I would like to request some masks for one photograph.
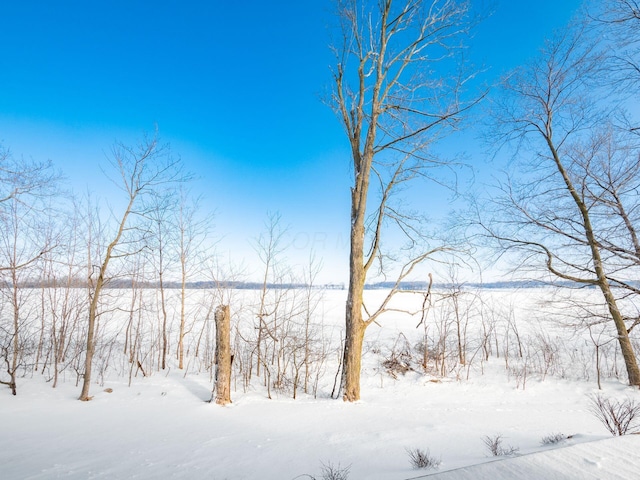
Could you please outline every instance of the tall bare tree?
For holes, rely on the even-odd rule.
[[[261,368],[265,368],[265,382],[269,382],[268,375],[268,367],[266,359],[270,342],[277,342],[276,332],[278,321],[278,311],[282,299],[287,293],[287,289],[271,288],[270,284],[284,283],[284,276],[282,256],[288,245],[286,237],[286,228],[282,226],[280,213],[268,215],[264,230],[255,241],[254,248],[264,269],[262,276],[259,299],[256,316],[257,325],[255,327],[257,334],[255,350],[256,358],[256,375],[260,375]]]
[[[167,147],[160,145],[157,134],[150,138],[145,138],[137,147],[129,147],[119,143],[113,147],[111,164],[114,174],[119,177],[116,183],[124,194],[125,204],[120,215],[115,218],[114,229],[110,240],[101,256],[99,265],[91,266],[88,279],[90,305],[89,305],[85,363],[82,389],[79,399],[83,401],[90,400],[91,373],[93,356],[95,351],[95,330],[100,298],[108,279],[108,269],[112,260],[138,253],[142,243],[140,235],[144,235],[144,232],[140,232],[132,221],[132,217],[145,217],[148,207],[145,201],[156,189],[167,187],[180,179],[179,161],[170,155]]]
[[[80,260],[82,250],[81,217],[75,204],[71,211],[51,217],[50,222],[51,238],[56,230],[60,231],[60,247],[45,256],[42,263],[41,285],[43,297],[42,316],[43,327],[48,329],[49,344],[47,356],[42,369],[46,367],[47,358],[53,368],[52,388],[57,386],[60,372],[71,362],[71,347],[75,342],[81,320],[86,316],[86,304],[83,290],[77,287],[83,284],[84,265]]]
[[[57,242],[55,234],[46,235],[42,220],[53,214],[47,199],[55,193],[59,178],[52,169],[50,162],[42,163],[14,157],[9,150],[0,145],[0,281],[3,285],[1,291],[12,311],[0,323],[0,353],[9,378],[0,382],[9,386],[13,394],[16,394],[16,373],[20,365],[26,343],[25,334],[25,323],[34,315],[29,310],[27,300],[29,292],[23,288],[31,269],[48,253],[54,248]]]
[[[151,207],[146,216],[149,220],[152,239],[151,251],[149,252],[151,263],[156,268],[160,298],[159,302],[160,326],[160,357],[159,365],[162,370],[166,369],[167,355],[169,350],[167,302],[165,285],[167,272],[170,268],[172,259],[171,248],[175,243],[175,226],[172,221],[176,206],[174,195],[169,191],[155,192],[152,196]]]
[[[629,336],[629,328],[615,291],[616,282],[613,278],[622,271],[617,245],[633,246],[634,226],[624,221],[625,211],[615,199],[617,194],[627,198],[629,184],[637,185],[638,179],[631,179],[611,161],[611,142],[604,141],[602,126],[612,118],[612,111],[597,102],[599,85],[603,85],[604,58],[583,24],[573,26],[546,43],[538,59],[519,69],[505,80],[503,93],[497,104],[493,129],[502,135],[501,140],[517,142],[517,180],[511,177],[502,187],[500,218],[486,228],[507,247],[514,247],[524,254],[525,265],[540,264],[553,276],[576,285],[592,285],[599,289],[613,324],[631,385],[640,385],[640,372]],[[627,239],[620,243],[621,235]]]
[[[177,229],[177,247],[180,269],[180,307],[177,351],[178,367],[184,369],[185,347],[185,337],[191,329],[191,325],[187,325],[187,281],[191,277],[204,272],[202,264],[204,259],[212,254],[214,244],[207,242],[213,222],[213,215],[206,215],[199,217],[201,211],[199,199],[190,198],[189,192],[182,188],[179,193],[179,202],[176,214],[175,224]]]
[[[396,286],[433,252],[416,246],[421,232],[411,216],[392,202],[394,194],[403,184],[418,177],[427,177],[432,169],[446,163],[434,156],[429,147],[433,142],[458,125],[465,111],[479,99],[464,103],[464,87],[473,75],[465,73],[461,59],[461,43],[469,31],[469,2],[452,0],[388,0],[374,1],[338,0],[338,9],[341,31],[340,43],[335,46],[336,63],[333,70],[334,85],[332,97],[332,106],[344,128],[349,141],[354,178],[351,193],[349,283],[346,310],[346,332],[341,388],[344,401],[357,401],[360,397],[360,378],[362,347],[365,330],[385,309],[396,288],[378,310],[364,314],[363,291],[367,276],[376,261],[383,262],[383,231],[388,224],[395,225],[407,239],[411,254],[401,267]]]

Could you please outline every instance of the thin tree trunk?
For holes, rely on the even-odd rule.
[[[46,316],[46,305],[45,307],[46,300],[45,290],[48,287],[42,286],[40,292],[41,293],[40,300],[40,308],[41,306],[40,314],[41,320],[39,336],[38,345],[36,355],[34,370],[38,370],[41,357],[43,356],[45,328],[46,328],[45,320]],[[43,366],[43,373],[46,368],[47,359],[45,358]]]
[[[185,326],[185,308],[186,286],[186,279],[187,275],[186,268],[186,258],[184,252],[184,233],[181,231],[181,246],[182,250],[180,259],[181,265],[181,299],[180,322],[178,344],[178,353],[179,369],[184,369],[184,348]]]
[[[311,294],[310,288],[307,293],[307,310],[305,314],[305,322],[304,345],[304,355],[303,359],[304,373],[304,393],[308,393],[308,386],[310,374],[310,340],[310,330],[311,310],[309,298]],[[294,384],[295,389],[296,384]]]
[[[268,278],[271,258],[270,256],[271,252],[267,250],[267,255],[260,299],[260,308],[258,318],[259,323],[256,350],[257,354],[256,369],[256,376],[260,376],[260,368],[263,361],[263,357],[261,349],[262,347],[263,334],[265,326],[264,316],[266,315],[265,308]]]
[[[18,290],[16,273],[14,268],[12,271],[12,278],[13,284],[12,289],[13,311],[13,348],[12,361],[10,371],[10,387],[12,391],[12,395],[16,395],[17,384],[16,381],[16,373],[18,366],[18,361],[20,350],[20,325],[19,318],[20,316],[18,298]]]
[[[99,277],[97,282],[95,291],[90,305],[86,347],[85,366],[83,380],[83,384],[79,400],[84,401],[88,401],[92,398],[89,394],[91,380],[92,366],[92,362],[95,350],[95,329],[96,317],[98,298],[102,288],[103,281],[101,277]]]
[[[167,328],[167,316],[165,296],[163,277],[163,272],[161,271],[159,275],[159,283],[161,298],[162,325],[162,337],[161,366],[162,370],[166,370],[166,359],[168,347]]]
[[[466,349],[463,349],[463,344],[461,328],[460,309],[458,298],[458,292],[454,292],[452,300],[453,301],[455,318],[456,323],[457,337],[459,364],[465,365],[466,359]]]

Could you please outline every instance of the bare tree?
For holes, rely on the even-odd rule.
[[[8,316],[9,322],[0,321],[0,331],[2,338],[0,345],[0,350],[9,380],[0,382],[9,386],[13,395],[16,395],[16,373],[22,363],[27,345],[33,343],[27,339],[30,334],[28,325],[34,321],[33,300],[33,289],[24,287],[29,275],[33,275],[33,267],[41,257],[39,249],[45,243],[38,239],[39,228],[34,224],[35,218],[30,207],[23,209],[23,205],[14,198],[6,201],[2,213],[2,237],[0,241],[0,260],[3,264],[0,280],[3,284],[0,292],[6,299],[10,307],[10,311]]]
[[[212,215],[206,215],[200,218],[197,214],[201,213],[199,199],[190,199],[187,191],[181,188],[176,221],[177,233],[178,237],[177,242],[180,270],[180,311],[177,352],[176,353],[180,369],[184,369],[185,345],[185,337],[192,327],[187,324],[187,310],[186,306],[187,282],[190,277],[204,271],[201,261],[212,253],[213,244],[207,244],[207,242],[213,219]]]
[[[640,374],[622,309],[614,291],[615,283],[612,279],[620,270],[619,264],[608,245],[620,238],[613,236],[612,232],[624,232],[627,238],[631,233],[624,224],[624,215],[612,214],[611,189],[605,185],[608,180],[596,173],[604,142],[598,141],[601,125],[611,118],[611,111],[601,109],[591,95],[598,92],[598,80],[602,75],[603,58],[582,25],[576,25],[547,42],[539,58],[507,78],[495,112],[494,130],[502,135],[501,140],[517,143],[518,179],[510,178],[501,186],[503,194],[499,202],[501,216],[485,227],[508,248],[514,247],[523,254],[523,265],[542,265],[552,276],[579,286],[592,285],[599,289],[615,326],[630,385],[640,385]]]
[[[627,90],[622,95],[629,96],[637,96],[637,88],[640,83],[640,3],[636,0],[605,0],[600,2],[594,2],[592,16],[603,34],[600,38],[607,39],[607,46],[609,50],[607,55],[608,69],[607,80],[611,81],[617,89]]]
[[[176,205],[174,197],[170,192],[163,191],[153,193],[150,209],[146,216],[150,223],[152,248],[149,254],[157,273],[158,285],[160,297],[160,339],[161,344],[160,349],[161,358],[159,363],[162,370],[166,369],[167,355],[169,349],[167,300],[165,287],[167,270],[170,270],[171,252],[171,246],[175,245],[174,238],[174,226],[171,221]]]
[[[639,426],[638,418],[640,415],[640,406],[635,398],[628,397],[620,400],[605,397],[601,394],[593,394],[589,396],[589,410],[605,427],[613,436],[620,436],[628,434],[637,434]]]
[[[302,337],[303,345],[302,365],[304,369],[304,380],[303,384],[305,393],[309,393],[309,384],[313,362],[313,343],[318,341],[323,342],[322,338],[318,339],[318,333],[314,328],[312,321],[315,313],[322,299],[322,291],[316,289],[316,279],[322,268],[322,263],[316,259],[314,254],[310,253],[308,265],[303,274],[305,286],[302,303],[302,312],[304,323],[304,332]],[[298,375],[297,374],[294,383],[294,399],[298,381]],[[323,362],[322,354],[319,359]]]
[[[283,278],[283,266],[280,258],[287,246],[285,237],[286,229],[282,227],[280,214],[269,214],[268,219],[265,223],[265,229],[255,241],[254,248],[264,268],[260,291],[258,310],[256,316],[257,325],[255,327],[257,334],[255,351],[256,355],[256,375],[260,375],[261,366],[267,369],[266,357],[268,348],[264,344],[270,340],[274,342],[278,341],[276,336],[278,307],[281,303],[282,296],[287,294],[287,290],[270,288],[270,284],[281,282]],[[267,372],[265,372],[265,382],[269,383]]]
[[[41,220],[51,215],[52,211],[47,199],[55,193],[59,178],[52,170],[50,163],[39,163],[14,157],[11,152],[0,145],[0,278],[2,295],[6,297],[11,308],[10,315],[0,322],[0,349],[9,379],[0,381],[10,387],[14,396],[16,392],[16,374],[24,356],[27,343],[25,325],[34,315],[29,310],[27,299],[30,292],[23,288],[32,268],[57,245],[55,233],[49,235]]]
[[[108,279],[108,269],[112,260],[126,257],[139,252],[141,245],[141,236],[145,233],[138,231],[130,218],[145,215],[147,207],[145,203],[146,198],[158,188],[165,188],[173,182],[180,180],[179,162],[171,156],[167,148],[159,145],[157,134],[150,138],[146,138],[136,147],[128,147],[122,144],[117,144],[113,147],[111,164],[114,172],[119,176],[117,184],[123,192],[126,203],[120,215],[116,217],[112,237],[101,256],[99,265],[91,266],[88,280],[90,305],[89,305],[85,363],[82,389],[79,399],[85,401],[92,399],[89,395],[93,355],[95,351],[95,332],[98,307],[103,290]]]
[[[464,112],[478,100],[463,102],[463,88],[472,76],[463,71],[459,47],[469,28],[468,2],[451,0],[382,0],[378,2],[361,2],[354,0],[339,0],[338,13],[341,24],[341,43],[335,47],[336,63],[333,72],[334,82],[332,106],[344,128],[350,144],[354,177],[351,191],[350,256],[349,265],[350,277],[346,310],[346,332],[341,387],[344,401],[357,401],[360,397],[360,378],[362,347],[365,330],[385,309],[388,301],[376,311],[363,315],[363,291],[367,276],[376,261],[383,265],[385,258],[382,247],[383,230],[390,225],[396,227],[407,238],[409,255],[400,271],[399,281],[411,273],[416,266],[439,249],[423,250],[416,247],[422,235],[413,217],[393,202],[394,193],[405,183],[417,177],[428,176],[431,169],[446,163],[438,159],[428,148],[433,142],[458,125]]]
[[[54,220],[52,228],[61,230],[60,244],[61,248],[46,255],[43,262],[42,285],[43,293],[46,297],[47,310],[46,315],[43,307],[43,322],[49,330],[49,356],[53,371],[52,388],[56,387],[58,383],[59,373],[64,370],[69,362],[73,360],[71,352],[71,345],[77,340],[80,321],[86,314],[87,307],[83,294],[83,289],[76,288],[82,284],[83,265],[80,261],[82,245],[81,224],[81,217],[75,204],[74,209],[68,214],[59,216]]]
[[[53,171],[51,162],[37,162],[15,157],[9,149],[0,144],[0,205],[12,199],[29,205],[28,199],[40,198],[48,196],[55,192],[55,188],[61,177]]]

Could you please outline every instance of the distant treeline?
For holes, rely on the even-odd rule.
[[[536,280],[522,280],[520,281],[502,281],[482,283],[483,282],[461,282],[456,284],[444,282],[434,282],[432,288],[437,289],[451,289],[456,288],[460,289],[471,288],[498,289],[531,288],[540,288],[552,286],[572,287],[587,288],[592,286],[585,287],[585,285],[567,281],[560,281],[548,282]],[[422,281],[414,281],[412,282],[402,282],[399,287],[400,290],[417,291],[425,291],[428,287],[428,282]],[[365,289],[388,289],[393,288],[395,282],[381,282],[377,283],[365,285]]]
[[[521,281],[503,281],[482,283],[478,282],[462,282],[458,284],[434,282],[432,289],[449,289],[456,288],[460,289],[473,288],[495,289],[540,288],[554,286],[588,288],[592,287],[565,281],[561,282],[547,282],[535,280],[525,280]],[[258,282],[230,281],[197,281],[186,283],[186,289],[213,289],[217,288],[247,290],[258,290],[263,288],[263,284]],[[84,288],[88,286],[86,279],[62,279],[54,282],[46,282],[39,280],[28,280],[18,286],[28,288],[61,287]],[[155,289],[160,287],[159,282],[141,281],[135,281],[130,278],[123,278],[119,279],[111,279],[106,283],[105,288],[124,289],[133,287]],[[429,282],[423,281],[402,282],[399,286],[399,290],[408,291],[427,291]],[[309,284],[299,283],[269,283],[265,286],[269,289],[298,289],[309,288]],[[394,282],[379,282],[365,285],[365,289],[369,290],[384,289],[390,289],[394,287]],[[343,290],[347,287],[343,283],[312,285],[313,289],[338,290]],[[167,289],[179,289],[182,285],[177,281],[165,281],[163,287]],[[0,289],[10,288],[10,284],[6,282],[0,282]],[[640,286],[640,282],[629,282],[635,285]]]

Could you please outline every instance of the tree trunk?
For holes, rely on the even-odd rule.
[[[344,401],[356,401],[360,399],[360,382],[362,349],[364,336],[367,324],[362,318],[363,302],[363,294],[366,271],[363,263],[364,225],[364,217],[357,205],[352,206],[352,223],[350,263],[350,281],[346,308],[345,341],[341,385],[341,389]],[[361,202],[360,206],[364,207]]]
[[[161,298],[162,327],[162,329],[161,369],[166,370],[166,358],[168,349],[167,326],[168,317],[166,309],[166,304],[164,287],[163,276],[162,270],[159,275],[159,283]]]
[[[605,279],[599,282],[599,286],[605,298],[609,312],[610,312],[618,334],[618,341],[624,361],[628,377],[629,385],[633,386],[640,387],[640,370],[638,366],[637,359],[634,352],[623,317],[618,307],[614,296],[611,291],[609,283]]]
[[[215,363],[216,367],[215,374],[215,383],[214,387],[215,403],[221,405],[225,405],[231,402],[230,393],[231,375],[232,359],[230,343],[230,314],[228,305],[219,305],[215,312],[216,336],[216,344]]]
[[[12,266],[12,292],[13,314],[13,349],[10,386],[13,395],[16,395],[16,390],[17,386],[16,379],[16,374],[18,367],[18,360],[21,348],[20,341],[20,304],[18,294],[18,280],[16,268]],[[14,259],[17,259],[16,248],[17,241],[14,245]]]
[[[181,303],[180,312],[180,325],[179,329],[178,352],[179,369],[184,369],[184,342],[186,325],[185,310],[186,288],[186,260],[183,253],[181,256],[181,288],[180,299]]]
[[[86,346],[85,365],[85,369],[83,377],[83,384],[79,400],[84,401],[88,401],[92,398],[89,394],[91,381],[92,366],[92,362],[95,350],[95,329],[97,306],[97,301],[102,288],[102,279],[99,277],[94,296],[90,304]]]
[[[366,325],[361,318],[361,313],[357,316],[351,307],[347,304],[347,315],[346,313],[347,328],[345,334],[345,341],[341,389],[343,393],[343,400],[352,402],[360,399],[360,386],[361,364],[363,342]]]

